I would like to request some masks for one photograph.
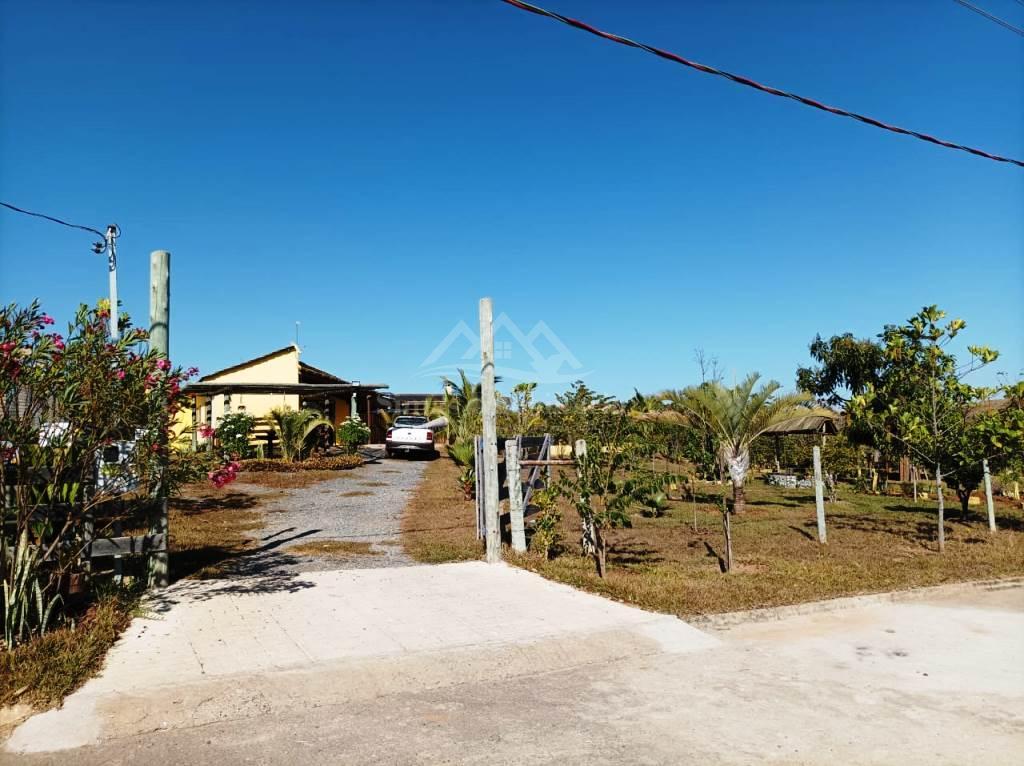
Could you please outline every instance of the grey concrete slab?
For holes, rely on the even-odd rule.
[[[455,611],[464,621],[474,615],[487,627],[503,623],[503,586],[515,584],[515,593],[563,605],[564,620],[490,642],[451,640],[445,648],[417,651],[385,645],[373,654],[307,661],[286,670],[214,674],[201,683],[173,683],[159,688],[110,689],[63,721],[68,726],[90,717],[100,722],[93,745],[58,751],[62,729],[56,713],[45,728],[22,727],[5,757],[16,763],[111,764],[149,761],[224,765],[237,763],[544,764],[750,764],[1017,764],[1024,749],[1024,622],[1020,592],[965,591],[949,599],[939,595],[922,602],[884,603],[731,627],[712,640],[679,621],[586,596],[511,569],[475,564],[446,566],[423,591],[437,598],[451,578],[500,585],[497,591],[484,588],[486,608]],[[30,742],[29,732],[44,751],[14,756],[11,751]]]

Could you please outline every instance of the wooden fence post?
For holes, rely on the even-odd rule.
[[[993,533],[997,531],[994,510],[990,471],[987,459],[983,460],[984,487],[985,491],[988,517],[989,531]]]
[[[483,455],[482,446],[482,437],[478,436],[474,436],[474,458],[475,502],[477,525],[477,540],[483,540],[486,535],[486,521],[484,517],[483,501],[482,478]]]
[[[821,459],[821,451],[819,446],[815,445],[813,451],[814,484],[815,494],[817,527],[819,543],[824,545],[827,541],[827,537],[823,496],[823,489]]]
[[[162,250],[151,252],[150,266],[150,349],[162,353],[165,357],[169,355],[170,273],[170,252]],[[150,587],[165,588],[169,583],[168,525],[168,511],[166,489],[161,476],[155,499],[155,505],[149,532],[154,535],[162,535],[163,544],[160,550],[151,553],[148,559],[148,583]]]
[[[483,477],[484,513],[486,528],[486,559],[488,563],[498,563],[502,559],[498,509],[499,499],[497,455],[496,410],[493,322],[493,307],[491,298],[482,298],[479,303],[480,338],[481,344],[481,398],[483,442]]]
[[[505,442],[505,458],[508,487],[512,549],[517,552],[526,552],[526,544],[522,485],[519,458],[520,460],[518,441],[513,438]]]
[[[596,536],[592,520],[583,520],[581,532],[581,545],[584,555],[593,555],[596,550]],[[587,445],[585,440],[582,439],[575,441],[574,450],[577,459],[582,459],[586,457],[587,453]]]

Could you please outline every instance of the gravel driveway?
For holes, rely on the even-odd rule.
[[[414,563],[404,552],[399,541],[401,516],[410,495],[418,485],[427,464],[421,460],[382,460],[353,470],[339,472],[338,477],[300,488],[286,489],[270,489],[244,482],[244,473],[236,484],[237,490],[262,495],[274,494],[263,506],[265,526],[257,535],[258,549],[226,568],[226,575],[293,575],[300,572],[357,568],[372,568],[402,566]],[[298,554],[291,550],[293,546],[319,540],[371,543],[369,554],[311,556]]]

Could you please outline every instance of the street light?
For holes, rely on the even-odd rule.
[[[118,303],[116,270],[117,266],[116,247],[116,241],[121,233],[119,227],[115,224],[109,224],[103,242],[97,242],[93,244],[93,249],[96,254],[107,253],[108,260],[110,307],[109,327],[112,340],[117,341],[119,337]]]

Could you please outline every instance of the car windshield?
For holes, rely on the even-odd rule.
[[[412,427],[421,426],[427,423],[428,421],[426,417],[418,416],[402,416],[395,419],[394,424],[395,426],[404,427]]]

